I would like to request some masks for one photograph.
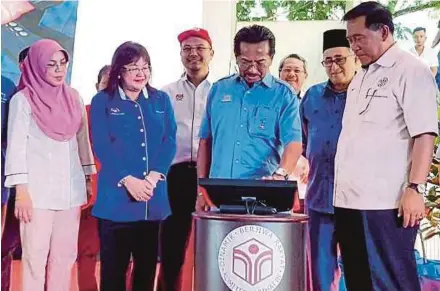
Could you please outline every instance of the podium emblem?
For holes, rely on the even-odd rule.
[[[219,270],[225,284],[232,290],[244,290],[242,291],[261,290],[274,291],[281,281],[285,270],[285,258],[284,249],[282,243],[276,235],[268,229],[258,225],[245,225],[231,231],[223,240],[219,250],[218,260]]]
[[[255,239],[251,239],[241,244],[233,249],[233,264],[232,269],[234,274],[247,282],[252,286],[262,281],[272,275],[273,271],[273,250],[261,242]]]

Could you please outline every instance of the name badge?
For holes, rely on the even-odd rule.
[[[221,102],[231,102],[232,100],[232,99],[231,95],[225,95],[221,100]]]

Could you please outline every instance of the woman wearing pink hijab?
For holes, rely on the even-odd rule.
[[[65,83],[66,70],[69,59],[67,52],[53,40],[43,39],[32,45],[23,66],[23,70],[17,93],[13,96],[10,104],[8,134],[8,149],[6,159],[6,187],[16,187],[15,214],[20,221],[20,229],[22,245],[23,291],[43,291],[45,286],[47,291],[69,291],[71,270],[77,256],[77,241],[81,206],[86,203],[86,186],[87,176],[96,172],[89,140],[85,108],[79,94]]]

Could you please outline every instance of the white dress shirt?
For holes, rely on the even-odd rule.
[[[414,55],[418,57],[427,65],[431,68],[434,67],[438,67],[439,65],[437,56],[434,50],[426,46],[424,46],[424,48],[421,54],[419,55],[414,46],[412,46],[410,52]]]
[[[20,184],[27,184],[33,207],[38,209],[65,210],[83,205],[87,202],[85,175],[95,174],[96,170],[90,144],[86,111],[82,100],[80,99],[83,114],[81,127],[76,136],[67,141],[57,141],[46,136],[40,129],[32,117],[31,107],[23,93],[19,92],[11,99],[9,112],[8,135],[8,145],[6,158],[5,173],[6,177],[5,186],[10,188]]]
[[[175,82],[165,86],[162,90],[168,94],[171,99],[177,124],[177,139],[176,137],[177,149],[176,154],[172,164],[193,161],[197,161],[197,154],[199,143],[199,138],[198,134],[205,109],[208,95],[212,84],[207,78],[196,87],[190,82],[185,74],[182,78]]]

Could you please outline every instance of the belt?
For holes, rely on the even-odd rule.
[[[171,168],[196,168],[196,162],[192,161],[190,162],[183,162],[172,165]]]

